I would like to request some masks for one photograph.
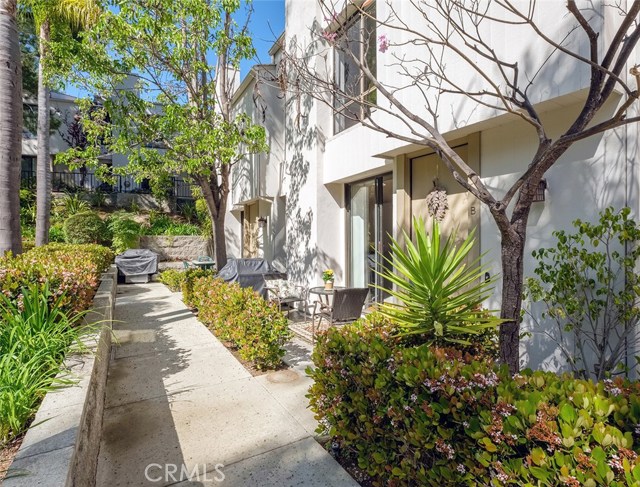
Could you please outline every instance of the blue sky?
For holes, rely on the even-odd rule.
[[[254,10],[250,24],[254,42],[257,52],[258,60],[246,61],[241,65],[241,75],[243,78],[251,66],[257,62],[264,63],[268,63],[270,59],[268,52],[274,42],[284,29],[284,0],[254,0],[253,5]]]

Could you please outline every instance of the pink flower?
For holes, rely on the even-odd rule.
[[[385,53],[389,47],[389,41],[386,35],[387,34],[383,34],[378,37],[379,45],[379,50],[381,53]]]
[[[337,39],[337,33],[333,32],[325,31],[322,34],[322,36],[327,42],[332,43]]]

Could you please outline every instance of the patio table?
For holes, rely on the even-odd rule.
[[[206,270],[213,269],[215,265],[215,263],[213,260],[209,261],[204,261],[192,260],[194,261],[189,261],[190,265],[195,266],[201,269]]]
[[[309,289],[310,293],[318,295],[319,301],[322,307],[326,307],[330,306],[329,297],[332,297],[335,289],[344,289],[344,286],[335,286],[331,289],[327,289],[323,286],[316,286],[318,287],[313,287]]]

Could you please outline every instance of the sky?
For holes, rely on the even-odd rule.
[[[257,51],[258,60],[245,60],[241,66],[241,76],[244,77],[252,65],[258,63],[266,63],[270,62],[269,50],[275,41],[284,29],[284,0],[253,0],[253,6],[254,10],[250,25],[251,32],[253,36],[254,44]]]

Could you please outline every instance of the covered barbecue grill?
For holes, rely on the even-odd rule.
[[[130,283],[145,283],[149,281],[150,275],[157,272],[157,268],[158,254],[147,249],[130,249],[115,257],[115,263],[118,269],[118,274],[125,277],[125,282]]]
[[[263,259],[253,258],[255,259],[229,259],[227,263],[218,273],[217,277],[222,279],[227,282],[238,282],[241,287],[250,287],[266,298],[265,279],[286,279],[286,274],[280,269],[273,264]]]

